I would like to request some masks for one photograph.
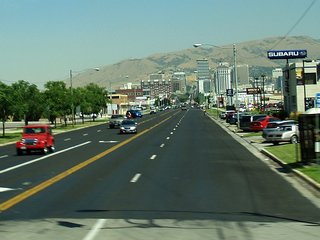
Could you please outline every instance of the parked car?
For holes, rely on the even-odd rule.
[[[237,124],[238,120],[238,116],[236,115],[239,115],[239,122],[243,116],[247,115],[247,113],[245,112],[239,112],[232,114],[232,115],[229,119],[229,124]]]
[[[182,105],[184,106],[181,106],[181,110],[187,110],[187,106],[186,105]]]
[[[220,112],[219,115],[220,119],[225,119],[226,117],[226,112],[224,111]]]
[[[296,124],[286,124],[279,127],[280,128],[268,132],[263,136],[266,141],[269,142],[273,143],[275,145],[280,144],[278,143],[282,142],[299,143],[299,132],[298,125]]]
[[[126,117],[129,119],[136,118],[140,118],[142,117],[142,113],[138,110],[136,110],[130,109],[132,110],[128,110],[126,113]]]
[[[228,124],[230,120],[231,117],[232,119],[232,116],[237,112],[234,110],[228,110],[225,112],[226,116],[225,119]]]
[[[246,115],[242,116],[239,122],[239,128],[244,131],[250,131],[250,123],[257,120],[257,119],[262,118],[268,116],[265,114],[256,114],[254,115]]]
[[[137,124],[134,120],[128,119],[124,120],[123,120],[120,126],[120,134],[125,133],[137,133]]]
[[[268,132],[273,131],[277,129],[279,129],[280,126],[290,124],[296,124],[298,123],[294,120],[283,120],[279,121],[269,122],[265,128],[263,130],[262,137],[264,137],[267,133]]]
[[[156,114],[157,112],[157,111],[156,107],[152,106],[150,108],[150,114]]]
[[[257,132],[261,131],[266,127],[269,122],[278,121],[281,119],[275,117],[269,116],[265,116],[267,117],[260,118],[256,120],[251,122],[250,125],[250,131]]]
[[[121,123],[125,118],[126,120],[126,116],[122,114],[113,114],[110,119],[109,122],[109,128],[112,128],[119,127]]]
[[[50,152],[54,152],[55,149],[54,144],[54,138],[51,127],[50,125],[28,125],[23,127],[22,135],[22,139],[21,140],[16,142],[16,149],[17,155],[20,155],[24,153],[28,153],[36,151],[43,152],[41,153],[45,154],[50,151]]]

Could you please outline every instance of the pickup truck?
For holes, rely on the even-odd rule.
[[[20,155],[24,153],[28,153],[37,151],[42,153],[45,154],[49,152],[54,152],[55,148],[54,147],[54,137],[52,133],[52,130],[50,125],[28,125],[23,127],[22,132],[22,138],[21,140],[16,142],[16,149],[17,155]]]

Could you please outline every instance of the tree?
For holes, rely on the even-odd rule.
[[[1,82],[0,83],[0,118],[2,122],[2,129],[3,127],[2,135],[5,136],[5,123],[11,114],[11,107],[12,103],[9,98],[11,94],[11,87],[6,85]]]
[[[66,87],[66,84],[62,81],[50,81],[45,84],[45,86],[44,97],[46,105],[45,114],[50,122],[56,126],[56,118],[60,116],[64,116],[65,119],[67,117],[65,116],[71,112],[71,97]],[[66,125],[66,120],[65,123]]]
[[[88,114],[98,114],[106,105],[106,100],[107,92],[104,88],[100,87],[97,84],[91,83],[89,85],[85,86],[83,90],[84,94],[83,93],[84,97],[80,105],[83,112],[83,113]]]
[[[12,89],[10,97],[13,103],[11,108],[13,115],[13,120],[18,120],[24,119],[26,125],[28,125],[28,121],[35,121],[39,120],[43,112],[43,106],[44,106],[43,102],[42,95],[35,84],[31,84],[23,80],[21,80],[16,83],[13,83],[11,87]]]

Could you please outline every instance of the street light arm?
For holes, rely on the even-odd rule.
[[[197,43],[193,44],[194,49],[195,48],[198,48],[203,46],[207,46],[212,47],[223,49],[231,49],[233,48],[225,47],[221,47],[216,45],[210,44],[200,43]]]

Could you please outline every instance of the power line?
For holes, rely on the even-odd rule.
[[[278,45],[285,39],[287,38],[287,37],[294,29],[303,19],[312,7],[316,2],[318,0],[313,0],[311,3],[303,13],[301,16],[289,30],[273,47],[270,49],[273,49]]]

